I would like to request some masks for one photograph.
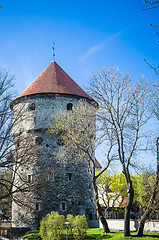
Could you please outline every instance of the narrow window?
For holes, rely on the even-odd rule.
[[[36,106],[35,103],[30,103],[29,106],[29,110],[35,110]]]
[[[92,214],[90,212],[88,215],[88,220],[92,220],[93,218],[92,219]]]
[[[53,182],[55,178],[54,176],[55,175],[51,173],[49,174],[48,175],[48,180],[49,182]]]
[[[65,202],[61,202],[60,205],[60,209],[63,211],[67,210],[66,209],[66,203]]]
[[[58,139],[57,145],[58,143],[59,146],[63,146],[64,144],[64,142],[60,136]]]
[[[65,211],[66,209],[66,204],[64,203],[62,203],[62,210]]]
[[[36,137],[35,140],[36,145],[42,145],[43,141],[42,137]]]
[[[16,146],[18,149],[20,145],[20,141],[19,137],[16,141]]]
[[[36,201],[35,206],[36,211],[40,211],[41,209],[40,203],[38,201],[37,203]]]
[[[37,121],[37,118],[35,116],[34,118],[34,122],[36,125]]]
[[[68,180],[71,181],[72,175],[72,173],[68,173]]]
[[[72,110],[73,104],[72,103],[68,103],[67,106],[67,110]]]
[[[27,177],[28,183],[31,183],[33,179],[32,175],[28,175]]]

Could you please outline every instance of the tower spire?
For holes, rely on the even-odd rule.
[[[55,42],[53,42],[53,48],[52,46],[53,52],[53,61],[55,61]]]

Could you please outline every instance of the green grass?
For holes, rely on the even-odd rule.
[[[106,234],[102,234],[102,230],[99,230],[95,228],[91,228],[87,230],[87,234],[84,239],[87,240],[101,240],[105,239],[110,240],[119,240],[117,239],[123,240],[127,240],[131,239],[138,240],[159,240],[159,232],[151,233],[146,233],[145,232],[144,237],[138,238],[140,237],[134,237],[135,233],[133,232],[131,237],[127,237],[123,238],[123,232],[121,231],[113,231],[110,233]],[[39,232],[38,230],[34,230],[36,231],[31,231],[26,233],[25,235],[21,236],[21,238],[36,240],[37,239],[40,237]]]
[[[121,231],[111,231],[111,233],[106,234],[102,234],[103,230],[93,229],[88,229],[86,238],[84,239],[87,240],[100,240],[105,239],[116,240],[120,239],[121,240],[123,239],[124,240],[132,239],[137,240],[159,240],[159,232],[157,233],[145,233],[144,237],[138,238],[140,237],[136,237],[130,236],[132,237],[127,237],[123,238],[122,235],[123,237],[123,232]],[[132,235],[134,235],[137,233],[132,233]]]

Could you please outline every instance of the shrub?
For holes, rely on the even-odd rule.
[[[66,223],[67,222],[71,223],[69,225],[69,231],[72,238],[73,236],[73,231],[72,233],[73,226],[74,216],[70,214],[68,214],[66,219]]]
[[[64,228],[65,218],[63,215],[59,215],[58,212],[51,212],[51,213],[46,215],[46,217],[41,220],[40,227],[40,234],[42,239],[48,240],[52,239],[53,240],[61,240],[64,232],[65,226]]]
[[[87,229],[88,229],[88,226],[87,221],[85,217],[86,216],[81,216],[77,215],[76,217],[75,215],[72,225],[72,231],[74,239],[79,240],[83,239]]]
[[[65,217],[63,215],[59,215],[59,213],[57,212],[51,212],[51,213],[46,215],[41,221],[40,226],[40,235],[42,239],[47,240],[60,240],[65,239],[66,231],[66,227],[64,224],[65,222],[69,222],[70,223],[69,226],[68,231],[69,229],[69,235],[71,235],[71,239],[73,238],[76,240],[81,240],[83,239],[85,234],[88,227],[86,218],[84,217],[86,216],[79,216],[79,215],[74,217],[73,215],[69,214],[65,220]]]

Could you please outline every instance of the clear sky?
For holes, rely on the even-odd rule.
[[[147,79],[151,81],[157,82],[159,78],[148,66],[144,61],[145,58],[154,66],[159,65],[159,42],[157,45],[157,39],[156,28],[152,28],[149,24],[159,25],[159,8],[147,11],[141,10],[146,7],[142,0],[114,0],[110,1],[106,0],[79,0],[60,0],[56,1],[52,0],[47,0],[43,1],[39,0],[0,0],[0,4],[2,8],[0,11],[0,69],[5,68],[15,75],[15,87],[19,95],[49,64],[52,60],[52,50],[53,42],[55,42],[55,60],[82,88],[86,88],[92,73],[101,70],[103,66],[118,66],[121,70],[133,74],[137,79],[143,73]]]

